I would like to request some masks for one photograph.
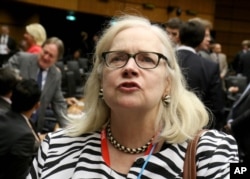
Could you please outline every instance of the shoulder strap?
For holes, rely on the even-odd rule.
[[[189,142],[186,153],[185,158],[183,172],[183,179],[195,179],[196,177],[196,152],[197,144],[199,140],[201,135],[207,130],[205,128],[204,130],[200,130],[192,141]]]

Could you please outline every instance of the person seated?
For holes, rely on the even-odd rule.
[[[0,178],[20,179],[24,179],[28,174],[32,159],[34,158],[40,145],[40,141],[39,137],[35,131],[30,120],[29,120],[34,110],[38,109],[41,92],[36,82],[32,79],[28,79],[26,80],[21,80],[12,91],[11,102],[11,109],[5,112],[0,114],[0,154]]]

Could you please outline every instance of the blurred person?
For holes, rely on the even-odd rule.
[[[0,179],[23,179],[27,176],[33,158],[36,154],[39,146],[40,146],[40,141],[39,137],[34,130],[29,119],[34,111],[39,107],[39,100],[41,92],[35,80],[31,79],[26,80],[22,80],[17,84],[13,90],[13,93],[11,97],[11,109],[6,112],[0,114],[0,154]]]
[[[125,15],[114,19],[116,23],[107,27],[97,44],[94,56],[95,60],[93,69],[87,81],[84,102],[84,116],[78,120],[71,120],[67,129],[48,134],[41,146],[38,155],[33,162],[33,166],[27,179],[41,178],[45,179],[64,178],[142,178],[182,178],[185,154],[188,143],[200,130],[208,125],[209,119],[208,114],[203,104],[194,93],[187,90],[170,41],[165,31],[159,26],[142,17]],[[216,130],[208,130],[201,138],[198,145],[196,158],[197,172],[197,177],[212,178],[229,178],[229,164],[238,161],[237,145],[233,137]]]
[[[183,22],[180,18],[176,17],[172,18],[171,18],[164,24],[163,25],[172,42],[174,47],[178,47],[180,45],[179,30],[180,29]]]
[[[237,53],[234,58],[232,62],[231,63],[232,67],[236,74],[239,73],[239,68],[240,56],[244,54],[249,51],[250,45],[250,40],[243,40],[241,43],[241,47],[242,47],[240,51],[238,52]]]
[[[222,53],[222,48],[220,43],[215,43],[213,44],[212,53],[210,55],[212,60],[219,64],[220,72],[220,76],[222,83],[222,87],[224,91],[226,91],[225,82],[225,80],[224,82],[226,76],[228,72],[228,65],[227,58],[226,54]]]
[[[81,49],[76,49],[73,53],[71,60],[73,60],[78,61],[80,69],[81,71],[82,69],[81,74],[91,71],[90,70],[91,66],[91,62],[90,62],[89,58],[84,57],[84,55],[82,53]]]
[[[82,57],[86,57],[87,58],[89,53],[91,53],[90,50],[91,50],[90,47],[88,39],[89,36],[87,32],[83,31],[82,31],[80,35],[81,35],[81,40],[80,47],[82,55]]]
[[[210,44],[212,40],[211,34],[210,32],[212,29],[212,23],[209,21],[208,20],[197,17],[189,19],[189,21],[196,21],[203,25],[205,29],[205,33],[204,37],[202,41],[195,49],[199,55],[203,57],[203,58],[210,59],[211,59],[210,54],[211,53]]]
[[[16,41],[11,37],[9,33],[10,33],[9,28],[7,25],[3,25],[1,26],[0,43],[0,67],[7,62],[8,58],[13,55],[16,51],[17,49],[16,45]]]
[[[249,130],[250,122],[250,107],[249,109],[250,103],[250,82],[238,99],[234,103],[227,117],[227,123],[224,127],[225,131],[233,135],[235,138],[238,144],[240,152],[240,157],[242,161],[250,166],[250,140],[249,142],[250,134]]]
[[[43,129],[45,124],[45,116],[54,116],[61,127],[63,127],[65,122],[65,118],[67,106],[66,102],[62,94],[61,85],[61,73],[55,65],[56,61],[61,58],[64,52],[64,47],[63,43],[59,38],[55,37],[51,37],[45,41],[42,47],[42,50],[40,54],[35,54],[20,52],[11,57],[7,65],[19,71],[21,77],[27,79],[31,78],[37,81],[42,91],[40,102],[41,104],[39,108],[36,112],[33,121],[39,133],[43,133]]]
[[[18,51],[21,51],[26,52],[28,49],[27,41],[23,39],[19,41],[18,47]]]
[[[13,88],[14,88],[18,81],[19,80],[17,75],[13,69],[6,67],[4,68],[0,68],[0,112],[4,112],[10,109],[11,101],[11,97]]]
[[[247,83],[249,83],[250,81],[250,50],[246,51],[248,52],[242,54],[242,55],[239,56],[239,61],[238,74],[240,74],[247,77]]]
[[[25,31],[24,37],[27,43],[27,52],[32,53],[40,53],[42,50],[42,45],[45,41],[47,37],[45,28],[40,24],[38,23],[33,23],[28,25],[25,27],[26,33]]]
[[[177,49],[177,55],[179,60],[179,64],[183,72],[185,78],[187,82],[189,89],[195,92],[209,110],[211,110],[213,115],[210,117],[214,119],[211,128],[215,128],[219,130],[223,127],[226,121],[225,120],[223,111],[224,107],[224,98],[222,89],[222,85],[220,77],[219,65],[213,61],[209,59],[204,58],[197,54],[196,47],[200,45],[204,38],[205,34],[205,29],[203,25],[197,21],[188,21],[183,24],[180,30],[180,35],[181,45]]]
[[[213,52],[212,51],[211,56],[212,60],[219,64],[220,70],[220,75],[221,79],[224,79],[227,74],[228,70],[228,66],[227,59],[226,55],[223,52],[222,54],[222,49],[221,44],[217,43],[216,43],[214,44],[213,45],[213,50],[212,48]]]

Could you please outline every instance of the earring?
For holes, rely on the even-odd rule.
[[[102,87],[99,91],[99,98],[102,99],[103,99],[103,91]]]
[[[168,95],[167,95],[163,98],[163,102],[167,105],[171,102],[171,97]]]

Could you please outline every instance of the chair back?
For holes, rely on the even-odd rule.
[[[242,75],[238,75],[234,76],[229,76],[225,78],[225,82],[226,88],[227,89],[231,86],[237,86],[239,89],[239,93],[242,93],[246,87],[248,83],[247,82],[247,77]]]
[[[78,61],[70,60],[72,61],[68,61],[67,63],[67,67],[68,71],[73,71],[74,73],[74,79],[76,83],[77,87],[78,86],[83,84],[83,81],[82,76],[80,72],[80,67]]]
[[[89,70],[89,59],[87,58],[79,58],[78,60],[80,68],[82,68],[84,72],[88,72]]]

